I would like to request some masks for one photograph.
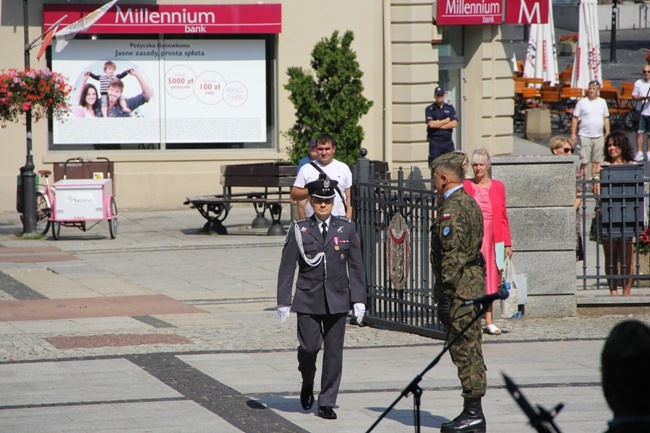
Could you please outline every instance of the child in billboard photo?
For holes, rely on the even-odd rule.
[[[103,117],[107,117],[108,105],[108,91],[111,81],[115,78],[123,79],[129,72],[128,70],[122,72],[116,75],[115,72],[117,68],[115,63],[109,60],[105,62],[103,72],[103,74],[95,74],[91,72],[88,72],[89,76],[94,79],[99,81],[100,85],[101,101],[101,111]],[[128,106],[123,96],[120,100],[120,105],[123,112],[128,113],[131,111]]]
[[[108,96],[107,117],[131,117],[134,110],[150,101],[154,94],[154,92],[149,82],[140,70],[136,68],[132,68],[127,71],[129,76],[136,79],[140,87],[140,93],[134,96],[128,97],[123,96],[125,89],[125,84],[120,78],[114,78],[110,81],[107,92]],[[128,111],[123,110],[122,100],[128,109]],[[129,87],[135,83],[129,82]],[[134,90],[130,88],[131,92]]]

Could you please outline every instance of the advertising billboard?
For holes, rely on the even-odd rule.
[[[265,42],[261,39],[238,39],[208,40],[182,39],[135,39],[73,40],[59,53],[52,52],[52,70],[64,74],[74,88],[69,98],[73,109],[65,121],[53,124],[53,144],[124,143],[195,143],[266,142],[266,61]]]

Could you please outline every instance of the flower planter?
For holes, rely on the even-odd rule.
[[[577,47],[577,42],[568,41],[564,41],[559,43],[559,50],[560,55],[575,55]]]
[[[650,255],[646,254],[639,254],[639,275],[650,275]],[[650,287],[650,280],[639,280],[639,287]],[[635,269],[633,269],[634,274]]]

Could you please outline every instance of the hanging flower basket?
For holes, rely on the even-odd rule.
[[[6,127],[7,122],[17,122],[21,116],[30,110],[35,122],[51,115],[53,119],[62,120],[70,110],[68,99],[71,89],[66,80],[61,74],[52,72],[46,69],[42,70],[26,69],[22,71],[10,69],[0,73],[0,123],[2,128]]]

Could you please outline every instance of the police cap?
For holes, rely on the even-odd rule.
[[[326,199],[330,199],[335,197],[336,193],[335,188],[338,183],[336,180],[322,179],[318,179],[320,180],[313,181],[306,184],[305,187],[308,191],[310,196],[315,198]]]

